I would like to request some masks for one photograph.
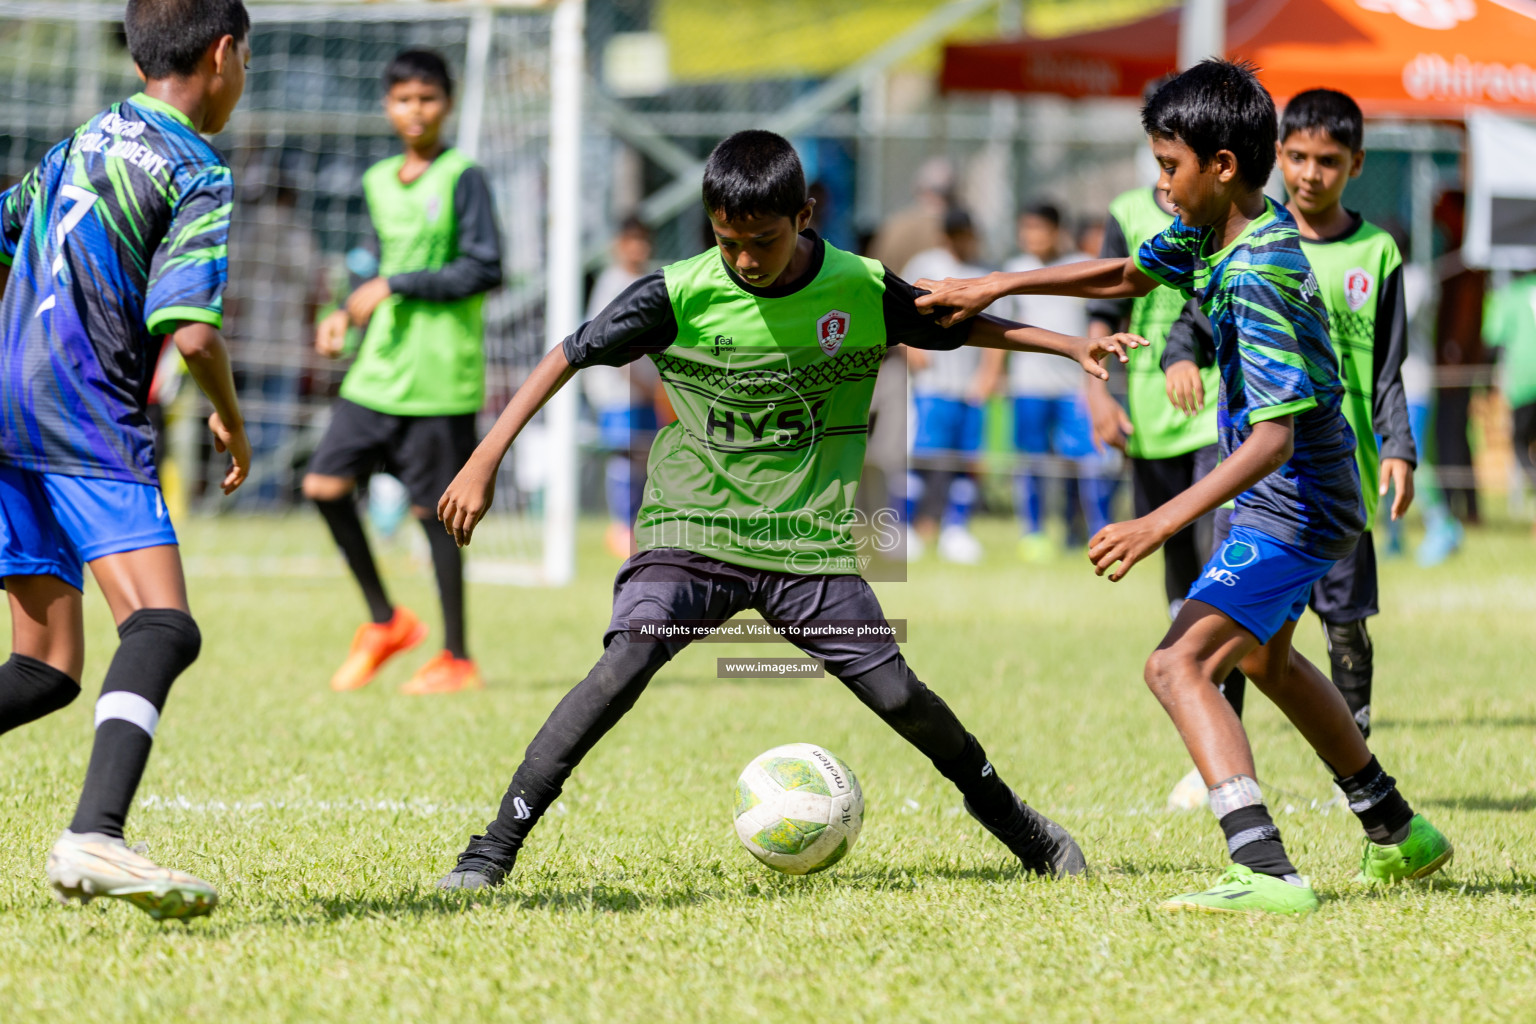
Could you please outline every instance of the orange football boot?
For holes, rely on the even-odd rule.
[[[414,676],[401,687],[400,693],[411,695],[426,695],[485,689],[476,664],[472,660],[456,658],[445,650],[436,655],[420,668]]]
[[[427,636],[428,628],[413,612],[402,606],[397,606],[390,622],[381,624],[367,623],[359,627],[354,636],[349,654],[332,679],[330,684],[333,690],[346,691],[359,689],[367,685],[379,669],[388,659],[421,643]]]

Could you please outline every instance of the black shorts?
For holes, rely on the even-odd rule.
[[[858,575],[815,575],[773,571],[738,566],[683,549],[663,548],[633,554],[621,567],[615,581],[612,619],[604,637],[605,646],[616,634],[629,632],[644,640],[641,622],[722,623],[743,610],[755,610],[771,625],[799,625],[824,622],[886,624],[883,612],[868,582]],[[893,637],[813,636],[787,638],[806,654],[823,661],[828,672],[840,679],[861,674],[895,658],[899,650]],[[660,639],[673,657],[690,642],[687,638]]]
[[[339,398],[333,408],[332,418],[308,465],[308,473],[365,481],[374,472],[383,471],[401,480],[413,505],[435,511],[439,499],[477,445],[476,415],[398,416],[379,412]]]
[[[1309,606],[1324,622],[1343,623],[1358,621],[1378,614],[1379,591],[1376,558],[1371,530],[1361,532],[1353,552],[1338,560],[1313,587]],[[1215,536],[1215,545],[1222,545],[1228,534],[1232,509],[1217,509]]]
[[[1313,587],[1310,606],[1324,621],[1336,623],[1353,622],[1378,614],[1378,583],[1376,558],[1371,530],[1361,532],[1353,552],[1338,561]]]

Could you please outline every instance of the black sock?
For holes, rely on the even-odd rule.
[[[332,501],[315,501],[316,505],[344,556],[365,597],[373,621],[378,624],[388,623],[393,618],[393,609],[380,578],[357,510],[355,498],[349,495]]]
[[[109,668],[96,709],[97,726],[91,758],[81,796],[70,830],[77,833],[98,832],[121,838],[126,817],[146,764],[161,710],[176,678],[197,658],[201,641],[199,630],[189,614],[174,609],[144,609],[131,614],[119,628],[121,642]]]
[[[1260,873],[1280,877],[1298,873],[1285,851],[1280,834],[1265,806],[1258,804],[1239,808],[1228,813],[1220,818],[1220,824],[1226,837],[1232,860]]]
[[[423,519],[422,523],[427,535],[442,607],[444,626],[444,647],[455,658],[463,659],[468,657],[465,639],[463,569],[462,554],[456,542],[436,519]]]
[[[0,667],[0,734],[4,733],[41,718],[68,705],[80,694],[80,686],[65,673],[40,660],[22,654],[12,654],[9,661]]]
[[[1368,764],[1354,775],[1335,779],[1336,783],[1344,793],[1351,810],[1356,814],[1370,839],[1380,845],[1394,845],[1406,838],[1414,813],[1411,807],[1396,789],[1395,780],[1384,772],[1373,755]]]
[[[514,858],[533,828],[547,810],[559,796],[563,787],[552,783],[530,768],[526,762],[517,769],[501,802],[496,820],[487,826],[484,838],[497,846],[498,860],[504,849],[506,859]]]
[[[1234,668],[1229,674],[1221,686],[1221,692],[1239,719],[1242,717],[1245,699],[1246,677],[1239,669]]]
[[[1010,787],[1002,781],[988,760],[978,740],[967,732],[963,750],[958,756],[945,760],[934,759],[933,763],[942,775],[956,785],[968,805],[984,823],[1000,827],[1005,826],[1016,810],[1016,798]]]

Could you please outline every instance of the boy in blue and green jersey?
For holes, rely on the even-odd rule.
[[[1131,464],[1134,514],[1144,517],[1208,475],[1219,460],[1215,404],[1192,416],[1177,408],[1167,394],[1162,366],[1170,332],[1186,305],[1184,295],[1163,285],[1136,299],[1102,299],[1089,302],[1090,336],[1099,336],[1123,329],[1147,339],[1149,348],[1132,352],[1125,373],[1126,401],[1122,408],[1103,381],[1091,379],[1086,387],[1097,442],[1123,451]],[[1153,186],[1125,191],[1110,204],[1100,258],[1124,259],[1171,225],[1175,219],[1164,194]],[[1215,516],[1209,513],[1170,538],[1163,546],[1165,595],[1170,620],[1174,618],[1212,551]],[[1207,792],[1196,775],[1193,785],[1178,786],[1169,796],[1169,807],[1190,808],[1203,805]],[[1234,668],[1220,688],[1240,715],[1245,688],[1241,670]],[[1219,371],[1212,360],[1202,371],[1205,388],[1214,393],[1219,384]]]
[[[441,143],[441,130],[452,108],[452,83],[446,63],[430,50],[406,50],[395,57],[384,72],[386,112],[406,151],[371,167],[362,179],[373,236],[366,248],[377,261],[375,274],[352,293],[345,306],[321,323],[316,348],[330,357],[343,354],[349,326],[366,327],[357,357],[346,376],[329,425],[310,462],[303,484],[305,496],[315,501],[362,590],[372,619],[357,629],[349,654],[330,682],[335,690],[365,687],[386,660],[422,642],[428,630],[410,609],[390,603],[357,512],[354,494],[358,483],[379,469],[399,478],[428,536],[443,611],[444,647],[403,686],[402,693],[429,694],[479,688],[482,683],[465,641],[462,557],[431,519],[436,499],[476,445],[476,418],[484,400],[482,296],[501,282],[501,251],[494,207],[484,174],[464,154]]]
[[[1391,235],[1341,205],[1347,182],[1360,174],[1364,158],[1362,113],[1351,97],[1333,90],[1317,89],[1300,93],[1289,102],[1281,122],[1278,159],[1290,199],[1287,209],[1297,221],[1302,249],[1314,271],[1329,318],[1330,337],[1339,360],[1344,396],[1342,411],[1355,436],[1366,524],[1353,550],[1314,585],[1309,604],[1323,622],[1334,684],[1339,688],[1364,736],[1370,736],[1374,649],[1364,620],[1378,613],[1377,565],[1371,527],[1380,497],[1393,490],[1392,520],[1402,517],[1412,500],[1416,452],[1401,374],[1408,343],[1401,256]],[[1197,320],[1176,330],[1165,355],[1170,399],[1196,416],[1204,403],[1199,354],[1189,348],[1210,335]],[[1241,683],[1225,690],[1237,713],[1241,714]],[[1224,536],[1224,517],[1218,514],[1218,543]]]
[[[160,490],[147,400],[165,335],[169,335],[216,411],[209,421],[216,448],[233,456],[222,487],[229,494],[245,479],[251,456],[221,335],[232,190],[231,170],[203,136],[221,131],[244,91],[250,21],[241,0],[130,0],[123,19],[128,48],[144,83],[143,91],[91,118],[0,198],[0,288],[0,581],[10,597],[13,655],[0,669],[0,734],[60,709],[78,697],[85,653],[82,617],[83,566],[90,565],[121,639],[96,702],[94,745],[75,816],[49,853],[46,874],[61,899],[122,898],[160,919],[205,915],[217,902],[217,891],[201,879],[156,865],[124,844],[123,828],[172,685],[200,652],[201,634],[189,608],[177,540]]]
[[[1019,799],[951,709],[916,676],[887,632],[880,603],[862,575],[855,500],[867,443],[871,399],[884,352],[894,343],[945,351],[967,344],[1004,350],[1053,352],[1101,375],[1099,361],[1136,340],[1118,337],[1089,341],[986,317],[948,329],[917,313],[912,287],[880,263],[838,250],[808,230],[813,210],[799,159],[786,139],[751,129],[723,139],[706,162],[702,192],[718,246],[641,278],[539,363],[437,506],[444,526],[464,544],[489,506],[498,464],[531,416],[580,368],[653,359],[679,418],[659,432],[650,452],[648,492],[634,531],[638,550],[619,571],[601,657],[584,680],[562,699],[530,744],[485,835],[474,836],[441,887],[478,889],[503,883],[526,839],[584,757],[638,700],[654,675],[692,639],[748,609],[781,628],[957,787],[966,807],[1032,872],[1055,877],[1083,872],[1084,856],[1068,832]],[[876,533],[893,547],[901,543],[896,521],[877,516]],[[824,630],[831,621],[873,629],[861,636]]]
[[[1425,877],[1451,859],[1451,845],[1407,803],[1371,753],[1337,688],[1291,646],[1293,631],[1317,581],[1353,550],[1365,522],[1352,432],[1341,410],[1345,396],[1317,282],[1302,250],[1295,219],[1261,192],[1274,163],[1277,132],[1274,105],[1250,65],[1207,59],[1163,86],[1143,109],[1142,120],[1162,172],[1159,183],[1180,216],[1169,228],[1142,244],[1133,257],[935,285],[918,304],[956,307],[941,323],[972,314],[1007,294],[1025,291],[1112,298],[1145,295],[1160,283],[1197,299],[1212,323],[1220,373],[1218,420],[1222,461],[1202,480],[1146,517],[1105,527],[1088,551],[1098,573],[1117,580],[1191,522],[1235,498],[1230,535],[1209,561],[1163,641],[1147,662],[1145,680],[1171,717],[1209,790],[1233,864],[1215,887],[1166,901],[1169,910],[1305,913],[1319,904],[1308,882],[1296,872],[1264,803],[1246,734],[1216,685],[1237,666],[1282,710],[1331,769],[1368,836],[1360,877],[1373,882]]]

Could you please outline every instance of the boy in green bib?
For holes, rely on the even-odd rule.
[[[865,557],[855,539],[855,493],[863,465],[874,382],[887,347],[897,344],[941,350],[967,345],[1065,355],[1093,374],[1104,374],[1100,361],[1140,342],[1126,335],[1090,341],[988,318],[946,329],[915,309],[913,288],[877,262],[838,250],[807,229],[813,212],[799,159],[785,138],[751,129],[726,138],[713,150],[704,170],[703,199],[718,246],[638,280],[541,361],[441,499],[437,513],[455,540],[466,545],[491,501],[498,466],[527,420],[581,367],[653,359],[679,419],[659,432],[649,456],[647,498],[636,519],[636,552],[619,571],[602,656],[586,678],[563,698],[530,744],[485,835],[474,836],[441,887],[475,889],[502,884],[525,840],[584,756],[637,701],[653,676],[691,640],[749,608],[783,631],[954,782],[970,812],[1032,872],[1055,878],[1084,871],[1083,854],[1066,830],[1023,802],[999,777],[976,738],[905,663],[861,568]],[[889,551],[901,543],[896,521],[872,524]]]
[[[1392,491],[1391,519],[1398,520],[1412,503],[1416,452],[1400,370],[1407,350],[1401,254],[1390,234],[1341,205],[1347,182],[1360,174],[1364,161],[1362,112],[1353,99],[1332,89],[1314,89],[1299,94],[1290,101],[1281,120],[1278,158],[1303,251],[1314,272],[1328,314],[1330,339],[1339,359],[1344,396],[1341,410],[1356,438],[1355,455],[1367,523],[1354,548],[1314,585],[1309,606],[1323,620],[1332,676],[1363,735],[1369,736],[1373,677],[1373,646],[1364,621],[1378,612],[1377,566],[1371,529],[1380,499]],[[1199,365],[1209,335],[1207,325],[1197,321],[1176,326],[1164,356],[1170,400],[1191,415],[1199,415],[1208,394]],[[1235,710],[1241,715],[1242,679],[1223,688]],[[1218,539],[1224,535],[1225,517],[1218,513]]]
[[[366,248],[377,256],[377,269],[317,331],[316,349],[332,358],[344,354],[350,326],[365,328],[355,361],[346,376],[329,425],[309,465],[302,489],[320,510],[365,596],[372,619],[357,630],[348,656],[331,681],[335,690],[365,687],[385,660],[424,641],[428,628],[408,609],[390,604],[356,510],[357,483],[379,469],[398,477],[409,494],[413,512],[427,529],[443,610],[445,645],[402,689],[415,694],[451,692],[483,685],[465,644],[462,562],[458,548],[432,522],[437,497],[476,446],[476,415],[484,402],[482,297],[501,282],[501,253],[495,211],[484,174],[465,155],[442,144],[441,129],[452,108],[452,82],[443,59],[429,50],[404,50],[384,71],[385,110],[406,151],[371,167],[362,180],[374,237]]]

